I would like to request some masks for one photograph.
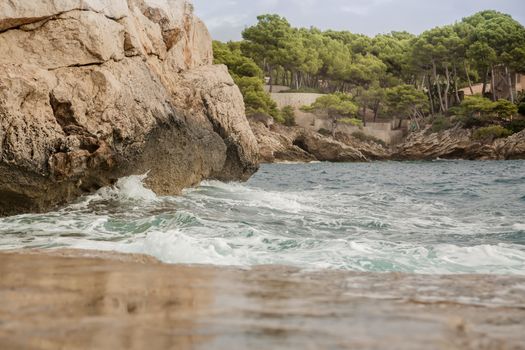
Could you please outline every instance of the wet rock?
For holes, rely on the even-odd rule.
[[[205,266],[165,265],[148,256],[76,250],[31,251],[0,253],[0,295],[9,302],[0,303],[0,349],[190,349],[238,349],[250,344],[253,349],[267,349],[269,344],[283,344],[282,348],[320,349],[523,349],[525,313],[524,277],[508,275],[426,275],[391,273],[368,273],[339,270],[303,271],[293,267],[277,266],[264,266],[242,269]]]
[[[225,180],[245,180],[258,168],[258,146],[244,114],[244,105],[241,95],[224,66],[212,66],[211,38],[204,24],[193,15],[191,4],[184,0],[105,0],[73,1],[45,0],[37,4],[19,0],[0,3],[0,101],[0,215],[45,210],[112,183],[119,177],[149,172],[147,185],[159,195],[174,194],[207,178],[217,178]]]

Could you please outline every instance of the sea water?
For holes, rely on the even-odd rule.
[[[196,188],[185,190],[182,196],[159,197],[144,186],[145,175],[121,179],[112,188],[105,188],[70,205],[49,213],[20,215],[0,219],[0,250],[32,248],[48,249],[65,248],[89,249],[148,254],[168,263],[231,265],[244,267],[273,264],[295,266],[306,269],[337,269],[376,272],[401,272],[431,274],[508,274],[525,275],[525,161],[492,162],[436,161],[432,162],[387,162],[332,164],[328,163],[263,165],[258,173],[247,183],[229,183],[206,181]]]

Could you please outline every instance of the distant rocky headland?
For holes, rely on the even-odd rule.
[[[295,27],[285,18],[277,14],[263,14],[257,17],[258,21],[242,31],[242,40],[228,43],[214,42],[214,62],[226,64],[243,94],[247,112],[260,145],[262,158],[265,162],[294,161],[362,161],[382,159],[394,160],[465,159],[524,159],[525,99],[525,27],[510,15],[492,10],[484,10],[450,24],[432,28],[418,35],[397,31],[371,36],[340,30]]]
[[[412,133],[403,139],[401,143],[394,145],[389,145],[370,138],[359,138],[347,133],[341,132],[336,133],[335,138],[303,127],[295,126],[272,125],[268,126],[259,121],[250,121],[251,125],[259,144],[262,161],[267,163],[324,161],[339,162],[386,160],[424,160],[447,159],[480,160],[500,160],[525,159],[525,130],[509,137],[492,140],[476,140],[472,138],[472,131],[459,128],[433,133],[427,129],[422,131]]]
[[[474,130],[465,129],[459,124],[443,130],[435,131],[432,121],[420,125],[420,130],[408,130],[408,122],[402,122],[400,127],[397,120],[381,120],[357,126],[351,125],[337,125],[335,135],[328,131],[332,127],[329,118],[301,111],[301,105],[312,103],[322,95],[313,93],[286,93],[287,87],[281,86],[271,96],[280,109],[289,106],[294,109],[294,125],[289,126],[276,122],[271,117],[258,114],[249,116],[250,125],[258,141],[261,155],[261,161],[269,163],[280,162],[302,162],[321,161],[342,162],[386,160],[430,160],[439,159],[494,160],[525,159],[525,130],[505,138],[476,138]]]

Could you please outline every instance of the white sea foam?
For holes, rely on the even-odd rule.
[[[71,205],[51,213],[0,218],[0,249],[69,247],[149,254],[167,263],[209,264],[245,266],[276,264],[292,265],[308,269],[330,268],[363,271],[395,271],[431,274],[482,273],[525,275],[525,251],[521,234],[525,228],[522,218],[522,202],[515,194],[525,192],[525,184],[508,185],[497,181],[513,171],[522,174],[521,166],[500,170],[501,165],[470,163],[429,163],[401,164],[390,162],[361,165],[344,165],[320,164],[289,166],[273,165],[263,171],[247,184],[206,181],[196,188],[187,190],[180,197],[158,197],[144,185],[146,175],[128,177]],[[483,179],[484,186],[470,186],[469,175],[481,173],[486,166],[490,168]],[[470,187],[477,200],[462,190]]]
[[[312,199],[296,193],[290,193],[273,191],[269,191],[253,188],[241,183],[227,183],[216,181],[203,181],[200,186],[215,188],[230,195],[222,198],[222,200],[234,204],[236,203],[252,207],[260,207],[279,210],[288,211],[296,213],[301,211],[318,210],[318,208],[314,208],[308,204],[312,203]],[[199,191],[199,189],[191,190],[185,193],[192,193],[192,191]]]
[[[147,173],[142,175],[136,175],[122,178],[118,180],[114,186],[101,189],[98,193],[102,198],[116,198],[122,200],[149,201],[153,201],[157,199],[156,194],[151,190],[145,187],[144,182],[148,175]]]
[[[516,223],[518,224],[514,224],[513,227],[514,230],[525,231],[525,224]]]
[[[525,267],[525,252],[518,250],[514,247],[508,246],[503,244],[493,245],[484,245],[469,247],[459,247],[449,244],[436,246],[435,250],[437,254],[437,258],[443,261],[448,262],[470,268],[482,269],[487,272],[495,267],[501,266],[505,266],[509,269],[515,269]]]

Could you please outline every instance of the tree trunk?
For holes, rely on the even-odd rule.
[[[488,70],[486,70],[483,82],[482,92],[482,96],[485,97],[487,85],[489,72],[489,68],[486,69]]]
[[[465,73],[468,81],[469,87],[472,96],[474,93],[471,79],[469,73],[469,72],[466,61],[465,60],[464,65]]]
[[[432,62],[433,67],[433,71],[434,81],[437,85],[437,88],[440,105],[440,111],[443,112],[445,111],[445,107],[443,101],[443,99],[441,91],[441,87],[439,83],[439,77],[437,73],[437,69],[434,59]]]
[[[376,103],[373,110],[374,111],[374,115],[373,120],[375,123],[377,120],[378,115],[380,107],[380,102],[376,102]]]
[[[446,78],[447,82],[444,94],[445,101],[445,112],[447,112],[449,108],[449,99],[450,81],[450,74],[448,66],[448,64],[446,64],[445,68]]]
[[[496,91],[495,78],[495,74],[494,67],[492,64],[491,69],[491,81],[492,99],[494,101],[496,101]]]
[[[454,86],[456,101],[456,105],[459,105],[461,101],[460,102],[460,97],[458,89],[458,77],[456,64],[454,63],[453,67],[454,75]]]
[[[509,94],[511,102],[514,103],[514,94],[512,84],[512,78],[510,72],[510,71],[506,65],[505,70],[507,77],[508,84],[509,90]]]
[[[430,104],[431,110],[431,114],[434,115],[435,115],[435,111],[434,100],[432,95],[431,86],[431,79],[429,75],[428,80],[428,93]]]
[[[337,122],[337,118],[333,117],[332,118],[332,136],[335,140],[336,134]]]
[[[417,118],[418,113],[417,109],[414,109],[414,113],[412,117],[412,120],[415,124],[418,131],[422,129],[421,128]]]
[[[419,90],[423,90],[423,89],[425,85],[426,75],[423,75],[423,77],[420,85],[418,85],[417,89]]]

